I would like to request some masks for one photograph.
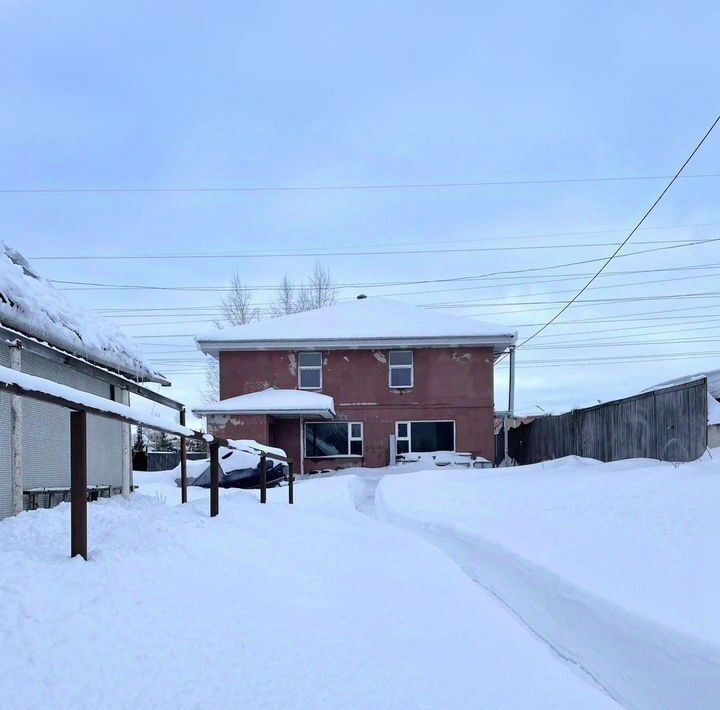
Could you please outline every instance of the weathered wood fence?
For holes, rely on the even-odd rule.
[[[529,464],[571,455],[593,458],[606,462],[629,458],[644,457],[677,462],[691,461],[702,455],[707,445],[707,380],[703,378],[678,385],[554,416],[543,417],[509,430],[509,456],[518,464]]]

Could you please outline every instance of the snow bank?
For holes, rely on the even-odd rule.
[[[79,710],[87,708],[250,708],[261,710],[285,707],[369,710],[472,708],[600,708],[614,706],[607,696],[563,664],[435,548],[413,536],[360,515],[349,506],[348,477],[305,484],[302,502],[292,507],[282,502],[260,506],[254,497],[240,491],[222,498],[220,517],[208,519],[204,502],[171,508],[136,494],[130,502],[118,498],[89,505],[90,562],[68,559],[69,506],[29,513],[0,522],[0,632],[3,654],[0,694],[3,705],[18,710],[42,707]]]
[[[720,550],[716,544],[720,531],[717,503],[720,493],[720,460],[675,466],[650,460],[632,460],[603,464],[584,461],[560,460],[553,463],[490,471],[430,471],[382,478],[376,496],[376,515],[417,531],[445,550],[474,578],[496,594],[562,655],[581,665],[625,705],[647,708],[714,708],[720,706],[720,610],[716,602],[720,584]]]
[[[19,253],[0,241],[0,323],[92,362],[140,379],[146,379],[158,382],[166,382],[165,378],[152,367],[140,348],[111,322],[89,309],[81,308],[39,275]]]

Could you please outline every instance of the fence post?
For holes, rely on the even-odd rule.
[[[24,509],[24,492],[22,457],[22,430],[23,426],[22,417],[22,401],[20,395],[10,395],[10,424],[11,440],[10,444],[11,460],[11,495],[13,515],[19,515]],[[10,345],[10,368],[21,371],[21,344],[19,340]]]
[[[261,493],[260,502],[264,505],[267,501],[267,474],[266,463],[267,459],[265,453],[262,453],[260,457],[260,485]]]
[[[294,502],[294,483],[293,462],[289,460],[288,465],[288,477],[289,481],[288,496],[288,501],[291,506]]]
[[[83,411],[72,411],[70,415],[71,479],[71,558],[80,555],[87,561],[87,433],[87,414]]]
[[[188,484],[187,477],[187,446],[186,437],[182,436],[180,438],[180,454],[181,476],[181,503],[183,504],[187,503],[187,488]],[[186,411],[184,407],[180,412],[180,424],[185,426],[186,422]]]
[[[215,518],[219,513],[219,480],[220,476],[219,455],[219,444],[213,441],[210,445],[210,477],[211,481],[210,502],[210,516]]]

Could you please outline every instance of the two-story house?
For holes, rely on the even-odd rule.
[[[496,358],[516,342],[516,333],[506,328],[385,299],[362,297],[324,308],[222,329],[196,339],[201,351],[220,360],[220,401],[195,409],[196,414],[207,417],[208,431],[229,438],[251,439],[282,448],[299,464],[300,471],[361,465],[375,467],[387,465],[393,453],[415,453],[431,451],[463,451],[494,459],[494,413],[493,368]]]

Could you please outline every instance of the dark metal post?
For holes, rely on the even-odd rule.
[[[267,481],[266,454],[262,453],[260,457],[260,487],[261,493],[260,502],[264,505],[267,501]]]
[[[294,483],[293,462],[288,460],[288,478],[289,482],[288,495],[288,500],[289,504],[294,504]]]
[[[219,455],[219,444],[214,442],[210,444],[210,476],[211,480],[210,503],[210,516],[215,518],[219,513],[219,480],[220,476]]]
[[[70,415],[71,479],[71,558],[80,555],[87,561],[87,414],[83,411],[72,411]]]
[[[187,503],[188,498],[187,487],[188,483],[187,478],[187,446],[186,437],[181,436],[180,441],[180,453],[181,475],[181,503],[183,504]],[[180,412],[180,424],[185,426],[186,422],[186,410],[183,408]]]

